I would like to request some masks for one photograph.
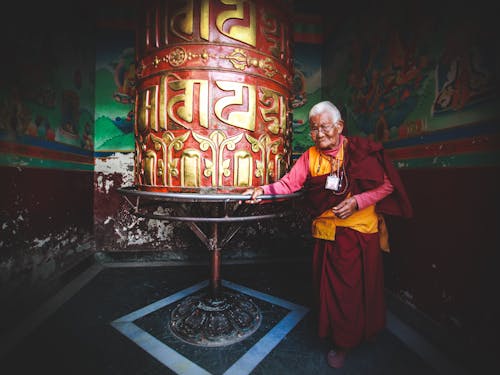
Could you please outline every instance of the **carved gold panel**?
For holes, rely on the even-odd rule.
[[[140,189],[158,191],[189,191],[209,187],[222,191],[239,191],[246,188],[276,181],[289,170],[291,157],[291,109],[289,104],[293,74],[292,62],[290,6],[283,0],[183,0],[173,1],[142,1],[142,17],[137,29],[137,83],[135,136],[136,142],[135,183]]]

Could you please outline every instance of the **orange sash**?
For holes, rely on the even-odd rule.
[[[385,251],[389,251],[388,238],[388,234],[384,219],[382,215],[378,215],[375,211],[375,204],[357,211],[345,219],[336,218],[331,209],[325,211],[312,221],[312,236],[316,238],[334,241],[337,226],[348,227],[353,229],[362,233],[375,233],[379,232],[381,249]],[[331,158],[325,156],[314,146],[308,149],[309,155],[309,169],[312,176],[322,175],[331,173],[332,165]],[[344,149],[342,146],[336,158],[338,162],[334,163],[335,166],[340,167],[343,161],[343,153]]]

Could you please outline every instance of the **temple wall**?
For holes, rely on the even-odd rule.
[[[499,61],[498,34],[494,19],[481,7],[466,7],[458,3],[453,7],[420,4],[415,6],[387,1],[358,13],[348,8],[325,44],[325,58],[323,62],[323,97],[339,104],[345,119],[349,134],[359,134],[383,142],[387,153],[399,169],[414,207],[414,217],[409,220],[390,219],[391,253],[386,256],[386,286],[393,296],[455,336],[472,348],[492,344],[494,339],[492,327],[498,309],[493,307],[495,265],[498,259],[498,214],[499,201],[497,192],[500,161]]]

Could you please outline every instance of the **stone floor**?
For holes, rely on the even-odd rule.
[[[467,373],[389,311],[387,327],[374,342],[364,344],[351,352],[343,369],[331,369],[324,359],[329,345],[317,337],[315,314],[311,307],[310,274],[307,262],[277,262],[242,264],[223,264],[221,268],[222,291],[240,293],[254,302],[261,314],[261,320],[255,332],[241,340],[218,346],[189,343],[170,329],[171,312],[184,299],[208,290],[209,269],[207,265],[174,265],[167,263],[147,263],[143,262],[116,263],[95,263],[67,283],[63,289],[0,339],[0,373],[4,375],[45,374],[126,375],[131,374],[239,374],[372,374],[389,375],[394,374],[417,375],[450,374],[457,375]]]

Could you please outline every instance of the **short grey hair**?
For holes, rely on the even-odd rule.
[[[337,107],[332,103],[329,101],[322,101],[312,106],[309,112],[309,121],[313,115],[314,116],[315,116],[325,112],[329,114],[330,114],[332,120],[335,125],[337,122],[342,120],[341,114]]]

